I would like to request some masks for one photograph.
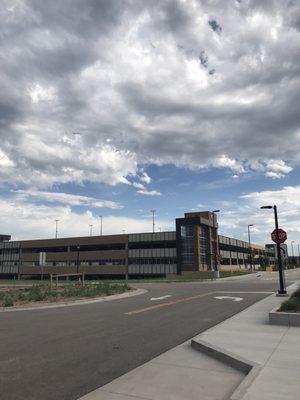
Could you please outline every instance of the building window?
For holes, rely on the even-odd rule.
[[[181,228],[183,227],[184,228],[185,236],[181,236],[181,252],[182,260],[183,264],[193,264],[194,262],[194,226],[192,225],[184,225],[186,226],[181,226]]]

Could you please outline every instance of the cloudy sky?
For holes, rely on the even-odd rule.
[[[272,212],[259,210],[260,205],[277,203],[279,209],[281,226],[288,231],[289,240],[300,241],[300,2],[295,0],[150,0],[102,0],[26,1],[2,0],[0,4],[0,193],[0,232],[12,234],[14,239],[37,237],[54,237],[55,219],[59,219],[59,236],[89,235],[89,225],[93,223],[93,234],[99,233],[99,216],[103,215],[103,233],[151,231],[151,209],[157,210],[157,228],[174,230],[174,219],[186,211],[219,209],[220,233],[246,239],[247,223],[254,223],[253,240],[259,243],[267,242],[273,226]]]

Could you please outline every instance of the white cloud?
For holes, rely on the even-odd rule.
[[[137,193],[142,195],[151,196],[160,196],[161,194],[162,193],[156,190],[149,190],[143,189],[145,190],[138,190]]]
[[[144,190],[145,188],[146,187],[142,184],[137,182],[133,182],[132,185],[133,187]]]
[[[127,177],[136,175],[138,171],[137,163],[134,154],[128,151],[118,150],[114,147],[110,145],[101,145],[97,144],[90,148],[85,146],[79,135],[64,135],[60,140],[59,136],[55,140],[48,142],[38,135],[27,134],[19,144],[20,154],[16,164],[6,162],[6,168],[0,170],[0,180],[15,184],[23,184],[45,188],[50,187],[56,183],[62,183],[75,182],[81,184],[85,181],[98,182],[103,182],[111,185],[115,185],[119,183],[129,184]]]
[[[243,164],[234,159],[232,159],[223,154],[219,157],[215,159],[212,163],[213,166],[217,168],[227,168],[238,173],[244,173],[245,171]]]
[[[261,243],[266,243],[271,242],[270,235],[274,228],[274,215],[272,210],[261,210],[260,206],[277,204],[279,221],[280,226],[288,232],[288,243],[292,240],[299,242],[300,224],[300,186],[286,186],[278,190],[265,190],[258,192],[252,192],[241,196],[242,202],[233,210],[223,212],[220,214],[222,230],[224,228],[237,233],[237,237],[244,237],[245,241],[247,238],[247,225],[250,223],[254,224],[253,232],[254,234],[253,239]]]
[[[39,199],[44,200],[48,202],[52,202],[64,204],[72,206],[87,206],[99,208],[122,209],[121,205],[115,202],[111,201],[98,199],[91,197],[84,196],[64,193],[58,192],[51,192],[41,191],[34,189],[29,189],[27,190],[15,190],[14,193],[16,193],[18,198],[26,200],[29,199]]]
[[[142,173],[140,177],[140,180],[146,184],[150,184],[152,180],[150,176],[144,171],[142,171]]]
[[[266,169],[265,176],[270,177],[274,179],[279,179],[284,177],[292,171],[293,169],[291,166],[287,165],[287,163],[282,160],[271,160],[266,163]]]
[[[1,149],[0,147],[0,167],[4,168],[8,168],[13,166],[14,164],[8,157]]]
[[[59,219],[58,227],[59,237],[85,236],[89,236],[90,230],[89,225],[93,224],[93,232],[96,236],[100,229],[100,222],[98,217],[94,215],[89,211],[82,213],[72,211],[71,207],[67,206],[54,206],[38,205],[26,202],[21,199],[17,199],[13,201],[8,201],[0,200],[0,232],[11,234],[13,240],[41,238],[53,238],[55,234],[55,219]],[[152,222],[147,219],[137,219],[121,216],[108,215],[103,217],[103,234],[121,234],[124,229],[126,233],[148,232],[152,231]],[[159,225],[164,230],[174,229],[174,221],[159,220]]]
[[[278,172],[283,174],[287,174],[291,172],[293,169],[292,167],[287,165],[283,160],[269,160],[267,164],[267,168],[272,171]]]
[[[57,98],[56,91],[53,87],[49,86],[50,87],[44,87],[40,84],[38,83],[34,83],[28,90],[29,95],[33,104],[36,104],[42,102],[50,102],[56,99]]]
[[[272,171],[267,171],[265,174],[266,177],[269,177],[273,179],[279,179],[284,177],[285,175],[281,173]]]
[[[241,196],[241,198],[250,200],[257,206],[268,205],[272,205],[276,204],[277,206],[281,208],[281,211],[292,211],[292,210],[296,213],[298,213],[300,209],[300,186],[286,186],[279,190],[267,190],[259,192],[254,192]]]

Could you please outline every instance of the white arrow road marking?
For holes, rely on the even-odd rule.
[[[221,300],[226,299],[230,299],[236,302],[241,301],[244,299],[240,297],[223,296],[222,296],[218,296],[214,298]]]
[[[152,301],[161,300],[172,296],[170,295],[165,295],[165,296],[154,298],[154,297],[149,300]]]

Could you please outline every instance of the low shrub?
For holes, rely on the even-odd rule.
[[[46,297],[45,292],[41,290],[42,289],[38,286],[34,286],[28,290],[27,299],[30,301],[41,301],[45,299]]]
[[[291,298],[295,298],[299,299],[300,302],[300,288],[299,288],[294,292],[293,293],[291,296]]]
[[[3,304],[2,302],[3,307],[11,307],[15,304],[14,303],[12,296],[8,295],[6,295],[3,300]]]
[[[85,284],[85,286],[65,286],[54,289],[51,290],[49,286],[36,285],[30,288],[20,289],[14,289],[7,291],[0,291],[0,305],[7,307],[13,306],[15,304],[23,304],[28,302],[55,301],[64,298],[85,298],[98,297],[125,292],[131,289],[127,283],[118,283],[100,282],[96,284]]]
[[[299,299],[298,299],[295,297],[290,297],[289,299],[282,303],[280,308],[279,311],[290,311],[295,312],[299,310],[300,308],[300,304]]]
[[[2,300],[6,297],[7,293],[4,291],[0,291],[0,300]]]

